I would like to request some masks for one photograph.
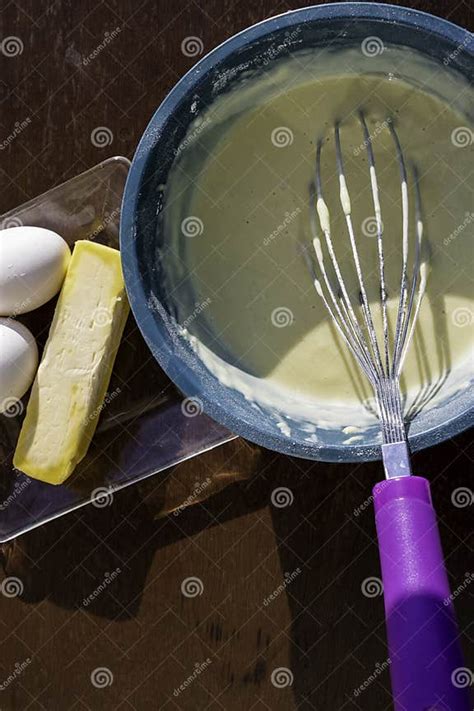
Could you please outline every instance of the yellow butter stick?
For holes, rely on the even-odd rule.
[[[14,467],[32,477],[53,484],[61,484],[86,454],[96,427],[129,310],[122,274],[120,254],[117,250],[88,241],[77,241],[75,246],[55,311],[48,338],[32,390],[13,460]]]

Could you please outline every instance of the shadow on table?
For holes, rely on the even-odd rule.
[[[17,576],[22,582],[22,600],[33,603],[47,597],[63,607],[70,609],[82,608],[104,618],[117,620],[135,617],[155,551],[221,522],[247,514],[250,508],[261,508],[266,502],[265,497],[249,504],[249,499],[235,494],[236,481],[249,477],[258,472],[263,450],[237,438],[220,447],[114,494],[113,501],[107,498],[57,519],[2,546],[6,576]],[[180,483],[189,489],[189,481],[201,483],[201,488],[191,489],[195,493],[186,500],[179,489]],[[195,505],[204,498],[205,506]],[[183,513],[188,505],[193,508]],[[163,512],[171,514],[162,518]]]
[[[293,675],[292,689],[298,709],[390,709],[391,703],[388,654],[386,644],[382,588],[371,493],[373,485],[383,476],[381,462],[352,465],[308,464],[289,460],[285,464],[279,459],[273,473],[279,486],[287,486],[292,493],[293,503],[280,509],[273,507],[272,516],[279,552],[286,594],[292,617],[291,629],[286,632],[291,638],[290,670]],[[453,507],[452,493],[465,482],[469,463],[470,434],[464,433],[453,440],[413,455],[414,472],[431,473],[432,493],[440,524],[440,530],[454,590],[466,577],[470,532],[466,511]],[[465,631],[466,639],[471,622],[468,597],[456,601],[460,629]],[[271,615],[271,605],[265,611]]]
[[[4,547],[6,575],[18,576],[24,585],[23,600],[33,602],[47,597],[65,609],[84,609],[106,619],[125,620],[135,617],[155,551],[207,529],[270,505],[283,579],[275,581],[275,588],[282,583],[291,614],[291,627],[280,633],[291,640],[289,665],[293,680],[292,689],[298,709],[341,708],[389,708],[391,702],[378,555],[371,499],[372,486],[382,475],[381,463],[335,465],[293,459],[260,449],[241,440],[236,440],[179,466],[182,476],[199,478],[212,467],[221,474],[223,484],[235,482],[184,513],[158,518],[174,470],[117,493],[112,507],[96,508],[89,506],[26,535]],[[469,434],[462,435],[452,441],[414,456],[414,470],[438,472],[433,492],[441,523],[441,535],[449,555],[449,568],[456,585],[465,576],[466,554],[458,541],[470,539],[465,512],[452,508],[451,492],[462,483],[468,460]],[[461,629],[468,627],[468,609],[460,617]],[[265,609],[265,615],[272,616],[272,602]],[[449,528],[443,525],[444,515],[449,518]],[[111,585],[106,582],[119,569]],[[279,634],[271,642],[279,645]]]
[[[298,475],[298,470],[287,472],[286,481],[293,502],[287,507],[273,509],[272,517],[278,546],[287,599],[291,615],[291,628],[285,632],[291,637],[289,666],[293,679],[292,689],[297,709],[388,709],[390,700],[383,621],[383,604],[381,595],[365,597],[362,591],[364,581],[372,578],[378,581],[379,565],[370,495],[372,486],[380,474],[380,464],[371,462],[357,465],[319,464]],[[351,693],[356,702],[358,689],[378,666],[382,666],[377,680],[357,703],[351,704]],[[300,480],[297,488],[291,483]],[[266,613],[271,614],[271,604]]]

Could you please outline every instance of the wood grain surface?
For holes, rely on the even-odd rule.
[[[334,465],[291,459],[237,440],[180,466],[176,476],[202,479],[208,473],[236,481],[204,502],[161,520],[156,518],[168,477],[158,476],[116,495],[112,505],[101,509],[90,506],[3,546],[4,570],[0,603],[0,709],[30,711],[183,709],[187,711],[254,710],[382,711],[391,709],[382,596],[366,597],[361,589],[368,578],[381,576],[369,492],[381,475],[381,464]],[[16,124],[30,118],[27,127],[1,151],[1,213],[116,153],[130,157],[153,111],[173,85],[196,60],[180,51],[184,37],[199,36],[206,52],[250,23],[311,2],[231,0],[2,0],[0,37],[19,37],[24,48],[16,57],[1,55],[2,136],[10,136]],[[414,470],[431,477],[452,589],[461,586],[473,569],[472,507],[453,506],[452,493],[458,487],[472,488],[474,450],[469,433],[414,456]],[[456,600],[468,668],[474,669],[473,585],[464,587]],[[474,15],[472,2],[405,1],[407,5],[442,15],[472,30]],[[112,132],[113,142],[100,148],[91,144],[91,132],[102,125]],[[290,505],[274,505],[276,488],[289,490]],[[22,593],[11,597],[6,577],[19,579]],[[85,65],[108,32],[111,41]]]

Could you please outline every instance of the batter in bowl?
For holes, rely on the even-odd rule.
[[[400,178],[389,122],[394,121],[410,170],[410,238],[413,258],[416,221],[414,167],[418,173],[424,235],[424,258],[429,266],[428,284],[413,344],[404,366],[402,386],[412,416],[420,407],[431,408],[449,392],[467,386],[472,370],[473,258],[472,237],[474,217],[472,174],[473,156],[473,90],[454,73],[404,49],[390,48],[379,57],[368,60],[356,49],[324,54],[309,53],[283,60],[263,77],[247,79],[241,86],[218,98],[190,129],[166,186],[164,221],[167,248],[164,259],[177,319],[208,368],[225,383],[242,391],[248,398],[279,411],[278,426],[289,433],[292,417],[323,427],[342,426],[352,440],[361,426],[372,423],[371,390],[339,339],[315,290],[302,251],[312,243],[308,189],[313,178],[316,141],[323,137],[322,169],[325,198],[330,212],[333,238],[345,279],[356,302],[358,291],[344,216],[340,205],[333,136],[334,121],[340,121],[343,153],[357,241],[368,292],[377,320],[379,297],[375,223],[366,151],[357,112],[364,111],[377,164],[384,231],[388,288],[393,324],[398,304],[402,244]]]

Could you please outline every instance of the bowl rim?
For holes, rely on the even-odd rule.
[[[237,434],[266,448],[299,457],[330,462],[355,462],[379,459],[381,454],[380,445],[356,444],[351,445],[331,444],[305,446],[285,436],[268,433],[236,416],[225,407],[225,397],[221,399],[218,394],[227,390],[226,386],[219,383],[216,397],[211,399],[194,384],[191,376],[194,371],[179,360],[171,342],[162,338],[158,324],[168,333],[169,326],[161,316],[151,317],[135,251],[135,220],[140,193],[151,150],[159,139],[168,120],[184,97],[201,78],[223,59],[249,43],[280,29],[286,29],[309,20],[348,19],[364,19],[383,22],[401,22],[442,36],[473,54],[463,41],[471,32],[449,21],[426,12],[392,4],[377,4],[370,2],[335,2],[295,9],[263,20],[242,30],[228,38],[209,52],[179,79],[154,112],[137,146],[127,178],[122,203],[120,226],[120,247],[127,293],[136,322],[151,351],[169,377],[186,396],[199,398],[206,413]],[[446,422],[409,437],[410,447],[413,451],[425,448],[449,439],[470,427],[474,421],[474,406],[467,402],[467,407]],[[157,343],[162,356],[157,355]]]

